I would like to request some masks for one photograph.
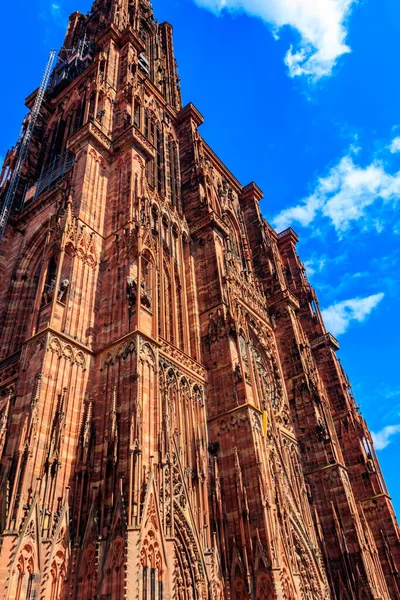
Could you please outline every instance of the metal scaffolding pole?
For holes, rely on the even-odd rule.
[[[20,147],[15,167],[12,173],[4,201],[0,214],[0,243],[2,240],[18,187],[21,175],[25,162],[35,126],[39,115],[44,96],[49,80],[56,53],[56,51],[52,50],[49,57],[35,101]]]

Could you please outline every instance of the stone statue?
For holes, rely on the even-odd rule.
[[[146,308],[151,309],[152,305],[152,299],[150,293],[147,291],[146,286],[146,281],[142,279],[141,284],[141,302]]]
[[[57,299],[58,301],[62,301],[65,295],[70,283],[68,278],[64,278],[60,283],[59,286]]]
[[[132,278],[131,277],[127,277],[126,282],[126,291],[128,302],[130,307],[134,307],[136,303],[137,293],[137,285],[136,281]]]

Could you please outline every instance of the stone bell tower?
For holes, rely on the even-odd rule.
[[[156,22],[149,0],[96,0],[89,14],[73,13],[40,112],[0,250],[0,596],[8,600],[112,600],[389,599],[400,598],[398,527],[365,423],[359,415],[334,351],[337,343],[325,329],[295,249],[296,237],[292,229],[277,235],[261,216],[258,203],[263,194],[254,183],[243,187],[199,135],[203,117],[192,104],[182,107],[170,24]],[[0,185],[0,205],[8,191],[19,144],[6,158]],[[38,91],[26,99],[31,110]]]

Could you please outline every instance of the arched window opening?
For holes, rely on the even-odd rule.
[[[163,153],[163,146],[162,133],[159,124],[157,124],[156,131],[156,158],[157,186],[157,190],[159,194],[163,194],[164,182],[164,176]]]
[[[110,567],[108,570],[108,586],[109,597],[115,600],[123,600],[124,593],[124,571],[123,567],[124,559],[124,546],[121,538],[117,538],[111,549],[110,555]]]
[[[270,578],[267,575],[263,574],[258,577],[257,585],[257,589],[256,596],[258,600],[273,600],[275,596]]]
[[[158,233],[158,213],[156,209],[156,208],[153,207],[151,213],[151,225],[153,233]]]
[[[242,267],[242,256],[240,242],[240,235],[235,223],[231,217],[225,214],[224,219],[229,228],[230,232],[226,239],[227,260],[232,263],[239,263]]]
[[[250,352],[252,368],[259,397],[262,410],[267,410],[267,407],[270,403],[274,409],[275,407],[276,397],[274,397],[271,377],[264,360],[261,354],[251,342],[250,347]]]
[[[164,274],[164,314],[165,332],[165,336],[168,341],[173,344],[174,342],[173,314],[173,307],[172,284],[169,275],[165,269]]]
[[[148,256],[142,256],[141,261],[141,273],[142,277],[141,284],[141,304],[150,311],[152,308],[153,286],[153,263]]]
[[[153,146],[155,146],[157,142],[157,130],[154,118],[150,115],[148,111],[145,111],[144,126],[144,135]],[[158,178],[158,164],[157,147],[156,152],[155,158],[147,161],[146,166],[146,174],[148,183],[152,188],[156,188],[156,178]]]
[[[147,181],[150,187],[154,188],[155,186],[155,163],[153,159],[151,159],[147,161],[146,166],[146,175]]]
[[[86,94],[83,94],[82,98],[78,103],[76,110],[75,119],[73,127],[73,132],[75,132],[83,126],[83,122],[84,118],[86,103]]]
[[[96,116],[96,120],[101,124],[104,124],[104,119],[106,111],[105,106],[105,102],[106,100],[104,95],[102,92],[99,94],[98,103]]]
[[[52,564],[51,573],[52,580],[50,600],[61,600],[62,596],[63,588],[65,577],[64,554],[60,550],[57,554]]]
[[[169,225],[167,219],[163,215],[162,222],[162,241],[164,248],[167,252],[168,253],[170,252],[169,237]]]
[[[58,157],[61,153],[64,146],[64,140],[66,125],[66,121],[62,118],[60,118],[57,123],[51,135],[45,162],[44,168],[56,162]]]
[[[141,105],[138,99],[136,98],[135,97],[134,106],[134,124],[136,128],[141,129]]]
[[[102,61],[101,59],[99,66],[99,70],[100,82],[103,82],[105,78],[106,62],[106,61],[104,58]]]
[[[158,319],[158,335],[161,336],[162,334],[162,311],[161,290],[161,277],[159,273],[157,273],[157,291]]]
[[[179,264],[179,234],[175,224],[173,224],[172,229],[172,250],[171,254]]]
[[[169,182],[171,202],[172,205],[179,207],[180,203],[180,189],[179,166],[179,161],[178,156],[177,145],[171,136],[168,142],[168,151],[169,173]]]
[[[139,27],[139,34],[141,38],[145,44],[145,51],[146,65],[147,69],[145,69],[145,73],[153,80],[154,79],[153,58],[153,48],[152,37],[151,33],[148,28],[146,23],[142,21]]]
[[[80,575],[78,581],[78,596],[80,600],[92,600],[93,596],[93,591],[95,575],[95,555],[93,547],[89,547],[84,556],[82,560],[81,567]]]
[[[146,109],[145,113],[144,128],[144,134],[150,143],[154,145],[155,124],[154,120],[150,115],[148,111]]]
[[[14,577],[14,586],[11,590],[11,596],[15,600],[33,600],[35,596],[35,581],[34,566],[32,554],[32,546],[25,546],[18,562]]]
[[[141,600],[162,600],[163,596],[162,577],[162,563],[160,547],[159,543],[153,531],[149,531],[144,541],[140,556],[140,560],[142,569],[142,589]]]
[[[182,287],[178,276],[176,276],[175,284],[177,305],[177,313],[178,335],[178,343],[180,348],[184,351],[184,331],[183,312],[182,289]]]
[[[62,153],[64,149],[64,138],[66,126],[66,122],[65,119],[61,119],[59,122],[56,135],[55,137],[54,146],[52,154],[53,154],[54,158],[60,156]]]
[[[54,256],[52,256],[49,261],[48,266],[44,287],[42,299],[42,306],[48,304],[53,298],[56,281],[58,264]]]
[[[93,92],[90,97],[89,101],[89,105],[88,116],[89,121],[93,121],[95,117],[95,92]]]
[[[236,579],[233,585],[233,590],[232,599],[235,600],[248,600],[249,597],[247,591],[246,586],[243,580],[244,579]]]
[[[239,342],[240,350],[242,361],[243,364],[246,372],[248,373],[248,358],[247,347],[247,343],[245,339],[241,333],[239,336]]]

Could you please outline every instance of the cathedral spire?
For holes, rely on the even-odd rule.
[[[122,31],[131,26],[134,30],[139,31],[142,21],[149,26],[154,22],[154,15],[152,5],[149,0],[95,0],[89,17],[99,19],[100,22],[115,26]]]
[[[154,17],[153,9],[150,0],[94,0],[91,11],[86,15],[76,12],[71,15],[68,28],[60,56],[62,60],[57,68],[65,68],[66,59],[70,68],[71,58],[78,54],[80,59],[80,66],[87,66],[96,59],[95,49],[102,45],[101,39],[110,28],[115,34],[124,35],[129,31],[134,33],[136,40],[136,48],[140,48],[137,53],[137,67],[140,77],[147,77],[155,85],[166,100],[174,109],[179,111],[181,107],[181,100],[179,80],[173,45],[171,24],[166,23],[158,24]],[[62,83],[67,80],[63,76]]]

